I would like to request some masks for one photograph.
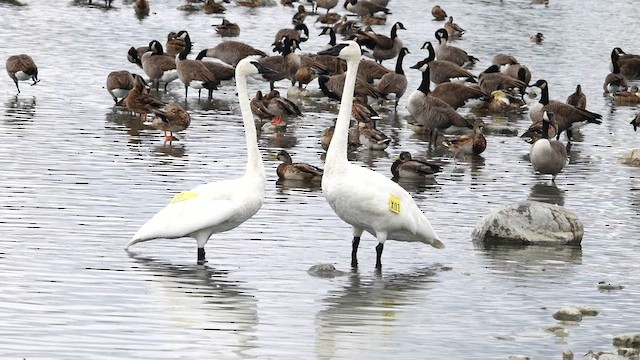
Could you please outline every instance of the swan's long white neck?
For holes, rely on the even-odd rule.
[[[247,150],[247,157],[246,174],[250,176],[259,176],[264,179],[266,178],[263,162],[257,144],[257,133],[256,128],[252,114],[248,95],[247,86],[246,75],[236,73],[236,83],[241,111],[243,120]]]
[[[344,87],[339,111],[333,136],[329,147],[327,151],[327,155],[325,161],[325,175],[334,171],[338,171],[348,164],[347,153],[349,127],[356,80],[358,66],[361,59],[351,59],[347,61],[347,68]]]

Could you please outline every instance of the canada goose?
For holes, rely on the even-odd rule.
[[[404,56],[410,52],[405,46],[400,50],[396,64],[395,72],[385,74],[379,81],[377,86],[382,98],[386,98],[390,94],[395,94],[395,103],[394,108],[396,108],[400,99],[406,91],[407,87],[407,79],[402,67]]]
[[[323,171],[321,168],[305,163],[294,163],[290,155],[284,150],[280,150],[277,155],[278,160],[283,162],[277,167],[276,172],[280,180],[289,180],[312,181],[320,181],[323,175]]]
[[[640,95],[639,91],[638,86],[634,85],[629,88],[629,91],[621,91],[612,96],[615,104],[619,106],[623,106],[627,105],[632,106],[636,105],[640,103]]]
[[[116,105],[121,105],[123,100],[129,92],[135,85],[135,80],[132,74],[125,70],[120,71],[113,71],[108,74],[106,84],[107,90],[112,97]]]
[[[329,35],[330,39],[328,43],[323,46],[323,49],[328,49],[336,45],[336,36],[335,32],[333,28],[326,26],[328,27],[324,27],[319,35],[320,36],[325,35]]]
[[[457,24],[453,22],[453,17],[449,16],[447,21],[444,26],[444,28],[447,32],[449,36],[450,39],[453,39],[460,38],[465,32],[466,31]]]
[[[393,72],[392,70],[387,68],[383,65],[375,61],[362,58],[360,62],[358,69],[358,79],[362,80],[370,84],[373,84],[375,80],[379,80],[385,75]],[[358,87],[357,83],[355,87]]]
[[[372,2],[380,6],[382,6],[387,7],[390,0],[369,0]]]
[[[539,32],[535,34],[530,36],[530,39],[531,41],[539,44],[545,39],[543,34]]]
[[[151,50],[148,45],[144,45],[146,46],[138,47],[139,48],[132,47],[128,50],[127,57],[128,61],[139,66],[142,70],[142,65],[141,60],[142,56],[147,52],[151,51]]]
[[[368,149],[373,150],[382,150],[386,149],[389,145],[392,139],[378,129],[377,129],[375,125],[375,120],[370,122],[360,122],[356,129],[358,136],[359,141],[361,145]]]
[[[473,83],[476,83],[476,76],[460,66],[450,61],[444,60],[435,60],[435,51],[431,42],[428,41],[423,44],[422,49],[428,49],[429,55],[423,61],[418,63],[414,68],[419,68],[424,62],[428,62],[430,67],[430,78],[433,83],[437,85],[451,81],[461,81]]]
[[[485,151],[487,144],[486,140],[480,129],[485,125],[483,119],[476,119],[473,124],[473,133],[468,135],[461,135],[444,141],[443,143],[449,150],[453,152],[455,157],[459,155],[470,155],[478,155]]]
[[[165,103],[154,97],[149,94],[147,86],[144,80],[140,75],[132,74],[135,80],[134,85],[125,98],[124,103],[125,107],[135,113],[138,113],[140,117],[144,120],[146,119],[146,115],[154,109],[163,108]]]
[[[177,79],[178,75],[176,68],[175,58],[164,54],[162,45],[157,40],[152,40],[149,45],[150,51],[145,53],[141,58],[142,67],[146,75],[150,78],[156,89],[158,91],[160,81],[165,83],[164,87],[166,92],[168,83]]]
[[[502,66],[505,65],[511,65],[518,64],[518,60],[513,56],[509,54],[508,54],[498,53],[500,54],[496,54],[492,60],[492,65]]]
[[[217,90],[220,80],[216,79],[214,75],[209,70],[205,64],[200,60],[193,60],[187,59],[188,49],[186,49],[178,55],[176,62],[178,77],[185,87],[185,103],[188,96],[188,88],[191,87],[199,90],[198,97],[200,100],[200,91],[204,88],[208,90],[208,99],[211,99],[213,90]]]
[[[620,70],[620,73],[628,79],[635,79],[640,77],[640,55],[632,54],[628,54],[624,52],[621,48],[617,47],[612,50],[612,61],[617,62]]]
[[[301,64],[301,57],[292,51],[297,47],[297,41],[286,37],[283,39],[282,54],[273,56],[265,57],[259,60],[258,61],[263,65],[276,71],[276,73],[265,74],[261,75],[270,83],[270,90],[274,90],[274,83],[281,80],[288,79],[295,85],[294,77]]]
[[[506,65],[506,68],[501,72],[513,78],[517,79],[521,81],[526,85],[530,83],[531,79],[531,73],[529,69],[524,65],[518,63],[514,64]],[[521,88],[520,87],[521,93],[526,90],[526,86]]]
[[[220,82],[225,81],[231,80],[235,75],[235,69],[232,67],[222,63],[213,61],[202,61],[202,64],[204,64],[214,77],[214,78]],[[196,60],[202,60],[197,58],[196,58]]]
[[[189,127],[191,120],[189,113],[177,103],[173,102],[167,104],[164,108],[154,108],[150,110],[156,115],[150,124],[154,129],[162,130],[166,141],[172,142],[172,141],[177,140],[173,135],[173,134],[184,130]],[[168,131],[170,135],[166,135]]]
[[[276,119],[274,119],[276,124],[282,121],[283,116],[301,116],[303,115],[298,106],[292,101],[286,98],[280,96],[279,91],[275,90],[271,90],[264,98],[264,102],[267,109],[269,113],[273,114]]]
[[[543,120],[542,137],[533,143],[529,154],[529,158],[534,168],[542,174],[551,174],[554,182],[557,175],[563,168],[567,161],[567,150],[564,144],[557,140],[548,140],[549,125],[556,121],[553,111],[547,110],[543,111]]]
[[[293,15],[292,19],[292,23],[295,25],[299,24],[303,24],[308,14],[305,9],[304,5],[299,5],[298,7],[298,11]]]
[[[582,93],[582,88],[580,84],[579,83],[576,87],[575,92],[568,96],[566,100],[566,103],[580,109],[585,109],[587,104],[587,100],[586,96],[583,91]]]
[[[351,226],[353,234],[351,264],[354,268],[358,266],[357,251],[362,233],[366,231],[376,237],[378,241],[376,248],[376,269],[381,270],[381,257],[386,240],[413,241],[423,242],[437,248],[443,248],[444,244],[439,239],[426,217],[418,207],[408,192],[396,183],[379,173],[349,162],[347,158],[348,132],[353,95],[361,52],[360,46],[354,41],[347,41],[319,54],[336,55],[347,61],[347,78],[333,137],[327,153],[322,183],[322,191],[325,198],[338,217]]]
[[[320,88],[324,95],[334,100],[340,100],[342,97],[346,79],[346,74],[340,74],[329,76],[322,75],[318,77],[318,83]],[[381,95],[375,86],[372,85],[361,79],[357,79],[355,86],[354,93],[355,96],[370,96],[377,99],[381,97]]]
[[[420,86],[411,95],[408,102],[407,109],[417,123],[430,129],[430,138],[429,147],[435,147],[439,130],[443,130],[453,126],[472,128],[472,125],[467,122],[464,118],[445,102],[431,95],[430,94],[430,71],[428,62],[418,68],[422,73],[422,80]]]
[[[268,56],[264,52],[242,42],[234,41],[223,41],[214,47],[202,50],[198,55],[196,59],[202,59],[205,57],[211,57],[219,59],[223,62],[235,67],[239,61],[249,56],[256,55],[262,57]]]
[[[149,15],[150,9],[149,3],[148,0],[136,0],[134,5],[134,9],[135,13],[138,17],[144,17]]]
[[[543,121],[539,121],[532,124],[520,137],[528,143],[532,144],[539,139],[543,137]],[[552,139],[558,137],[558,127],[557,123],[552,123],[554,124],[549,124],[548,132],[546,136],[547,139]]]
[[[620,91],[626,90],[628,88],[628,84],[624,75],[621,74],[620,69],[618,62],[618,55],[616,50],[614,49],[611,54],[611,61],[610,65],[611,71],[606,77],[603,86],[603,90],[605,94],[612,93],[616,93]]]
[[[320,7],[326,9],[328,14],[330,10],[331,9],[337,6],[339,1],[337,0],[315,0],[313,5],[314,9],[313,10],[314,13],[317,13],[317,8]]]
[[[444,9],[443,9],[438,5],[436,5],[432,7],[431,12],[432,15],[436,21],[442,21],[446,19],[447,17],[447,15]]]
[[[343,17],[340,14],[332,12],[330,14],[328,11],[328,13],[320,15],[319,14],[315,22],[319,22],[323,24],[336,24]]]
[[[214,0],[204,0],[203,10],[205,14],[219,14],[223,13],[227,10],[226,9],[221,3],[217,2]],[[230,3],[230,1],[228,0],[222,0],[226,3]]]
[[[480,89],[478,85],[468,86],[463,84],[450,82],[440,84],[430,91],[430,95],[443,101],[449,105],[454,109],[468,105],[471,99],[481,100],[483,104],[490,100],[491,96]]]
[[[309,31],[308,27],[304,24],[296,24],[293,29],[289,28],[280,29],[276,34],[272,45],[275,46],[279,43],[283,43],[285,37],[296,41],[296,44],[299,44],[301,42],[307,41],[309,37]]]
[[[403,150],[391,165],[391,172],[394,179],[398,179],[402,178],[407,179],[421,179],[432,176],[436,173],[441,171],[441,167],[438,165],[415,159],[413,159],[411,153]]]
[[[362,17],[369,15],[373,15],[380,12],[386,14],[390,14],[390,10],[384,6],[379,5],[373,1],[367,0],[346,0],[344,4],[344,8],[348,11],[356,14]]]
[[[31,80],[33,81],[32,86],[38,83],[38,69],[34,61],[29,55],[23,54],[13,55],[8,57],[6,61],[6,69],[9,76],[15,83],[19,95],[20,92],[18,82]]]
[[[400,50],[403,46],[403,42],[397,35],[397,30],[407,30],[401,22],[396,22],[392,27],[390,33],[390,37],[389,37],[371,32],[359,31],[357,34],[358,42],[372,50],[372,55],[374,59],[380,63],[384,60],[396,58],[395,57],[399,54]]]
[[[555,121],[558,127],[558,132],[556,138],[559,138],[561,132],[566,131],[569,144],[572,136],[571,130],[587,123],[601,124],[602,115],[594,113],[584,109],[580,109],[568,104],[553,100],[549,100],[549,92],[546,80],[541,79],[532,85],[541,88],[541,98],[538,104],[529,105],[529,116],[534,123],[543,120],[544,111],[548,111],[553,112]]]
[[[635,117],[630,123],[632,126],[633,124],[634,131],[637,131],[637,129],[640,125],[640,113],[637,113]]]
[[[212,25],[216,28],[216,33],[223,37],[236,37],[240,35],[240,28],[238,24],[236,23],[231,22],[225,19],[222,19],[222,23],[218,25]]]
[[[483,72],[478,76],[478,83],[482,91],[489,94],[496,90],[505,90],[505,91],[517,89],[521,94],[527,86],[527,84],[520,80],[500,72],[498,65],[491,65]]]
[[[438,43],[435,48],[435,53],[437,60],[445,60],[450,61],[460,66],[471,65],[475,63],[478,59],[470,55],[465,51],[459,48],[454,46],[448,45],[448,32],[444,28],[440,28],[435,32],[435,36],[438,41]]]
[[[336,22],[333,26],[335,33],[340,35],[349,36],[357,33],[360,28],[359,24],[353,20],[348,20],[347,16],[343,15],[340,21]]]
[[[198,263],[205,263],[205,245],[212,234],[230,230],[240,225],[253,216],[263,205],[266,178],[261,156],[258,147],[256,129],[250,109],[246,80],[248,76],[271,71],[254,60],[249,58],[239,62],[236,68],[236,83],[242,116],[247,148],[246,174],[238,179],[214,182],[198,186],[188,191],[177,194],[168,205],[157,213],[137,231],[130,242],[126,245],[126,249],[137,243],[160,238],[174,239],[188,236],[196,239]]]

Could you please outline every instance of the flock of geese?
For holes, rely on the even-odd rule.
[[[281,95],[275,86],[282,81],[289,85],[287,93],[308,97],[307,85],[316,80],[324,96],[341,102],[335,125],[325,130],[321,143],[326,152],[324,169],[305,163],[296,163],[284,149],[277,154],[280,164],[276,171],[279,179],[320,182],[327,202],[338,216],[352,227],[352,266],[357,267],[357,251],[362,233],[366,231],[378,239],[376,268],[381,269],[381,257],[386,240],[422,242],[439,249],[445,246],[409,193],[395,181],[382,174],[349,162],[346,154],[361,148],[384,150],[392,140],[375,127],[380,117],[373,106],[398,107],[399,100],[408,92],[403,60],[410,51],[401,41],[401,31],[406,29],[402,22],[394,22],[388,35],[375,32],[369,25],[384,23],[391,14],[387,0],[346,0],[341,6],[359,20],[354,20],[331,10],[338,6],[338,0],[313,0],[310,13],[301,2],[292,18],[292,26],[277,31],[271,44],[274,56],[240,41],[224,40],[212,48],[203,49],[192,59],[193,44],[188,31],[169,32],[165,43],[153,38],[148,44],[128,49],[127,60],[137,65],[145,76],[127,71],[114,71],[108,74],[106,87],[116,106],[136,114],[149,125],[164,132],[166,142],[176,140],[174,134],[187,129],[191,121],[189,112],[177,102],[164,103],[156,95],[174,81],[182,82],[186,102],[190,88],[197,91],[200,100],[204,88],[210,100],[219,86],[235,82],[246,136],[247,161],[245,174],[241,178],[205,184],[178,194],[138,230],[126,247],[153,239],[191,237],[197,240],[198,262],[205,262],[205,244],[213,234],[231,230],[252,217],[263,205],[266,175],[257,143],[258,129],[268,122],[276,127],[286,125],[287,118],[304,116],[296,103]],[[457,157],[480,155],[488,145],[482,131],[484,120],[464,118],[457,110],[465,105],[481,115],[527,111],[533,123],[523,136],[531,145],[529,156],[532,165],[539,173],[551,175],[553,181],[566,164],[573,131],[584,124],[600,124],[602,116],[586,109],[586,99],[580,84],[566,101],[550,100],[548,82],[542,78],[532,83],[530,70],[509,54],[496,54],[490,67],[478,74],[469,70],[479,59],[450,43],[466,33],[440,6],[434,6],[431,12],[435,21],[448,21],[434,33],[435,41],[422,44],[428,56],[410,68],[421,72],[421,83],[408,97],[406,108],[411,116],[409,121],[414,131],[429,133],[429,149],[444,145]],[[640,104],[640,93],[636,86],[629,87],[627,81],[640,78],[640,55],[627,54],[618,46],[611,51],[611,71],[602,87],[620,105]],[[412,158],[411,153],[402,151],[390,168],[394,179],[431,177],[442,169],[439,165]],[[7,71],[20,94],[19,82],[38,83],[38,70],[32,57],[22,54],[9,57],[6,63]],[[311,34],[305,21],[312,16],[325,25],[318,35],[330,38],[325,49],[316,53],[298,53]],[[207,0],[200,8],[195,0],[187,4],[193,11],[224,12],[225,8],[220,1]],[[240,26],[225,19],[215,29],[222,38],[239,36]],[[248,94],[247,77],[257,77],[269,83],[269,91]],[[467,134],[438,140],[446,130],[457,127],[469,129]],[[237,0],[235,5],[255,7],[267,5],[267,0]],[[150,8],[147,0],[136,0],[136,14]],[[539,101],[529,99],[531,86],[539,88],[541,93]],[[531,36],[531,42],[544,42],[544,35],[538,33]],[[640,124],[640,114],[631,122],[635,130]],[[392,70],[382,64],[395,59],[395,66]],[[559,140],[564,131],[568,140],[567,146]],[[283,5],[293,5],[294,0],[281,0]],[[111,0],[105,0],[105,6],[111,6]]]

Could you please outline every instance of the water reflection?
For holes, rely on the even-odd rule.
[[[186,152],[186,145],[176,144],[175,141],[171,143],[165,141],[162,145],[155,146],[153,150],[153,155],[161,157],[172,157],[179,158],[185,156]]]
[[[317,313],[315,323],[316,338],[315,348],[317,359],[348,358],[354,355],[353,350],[354,341],[366,338],[367,343],[376,343],[376,340],[387,341],[391,338],[398,336],[403,330],[396,321],[406,307],[420,303],[421,299],[415,292],[431,289],[429,283],[435,282],[434,277],[441,268],[439,264],[406,273],[387,274],[381,275],[375,273],[369,276],[353,271],[346,279],[346,283],[339,289],[330,291],[321,302],[327,307]]]
[[[125,128],[128,135],[134,138],[136,138],[139,143],[139,138],[142,131],[143,130],[149,129],[149,127],[143,124],[143,121],[139,119],[139,117],[126,110],[125,108],[117,106],[113,106],[110,112],[105,113],[105,118],[107,122],[105,126],[109,129],[120,129]],[[117,125],[119,126],[113,126],[113,124]]]
[[[565,199],[565,191],[557,187],[555,183],[548,184],[544,183],[535,183],[531,188],[530,194],[528,198],[529,201],[536,201],[559,205],[564,207]]]
[[[553,246],[485,246],[481,244],[475,244],[482,254],[488,258],[490,263],[489,268],[499,272],[508,274],[516,277],[529,276],[553,276],[574,270],[574,265],[582,265],[582,250],[581,246],[569,246],[565,245]]]
[[[210,337],[210,342],[200,342],[200,345],[209,346],[207,357],[217,354],[226,354],[231,348],[237,356],[244,358],[252,358],[247,352],[257,347],[255,334],[258,323],[257,300],[251,293],[256,290],[246,288],[245,284],[229,278],[229,271],[214,269],[207,265],[182,264],[174,264],[153,258],[140,256],[133,252],[127,252],[132,262],[132,269],[143,272],[148,276],[145,284],[153,294],[149,296],[154,299],[155,305],[166,308],[166,313],[171,314],[172,325],[198,331],[198,335]]]
[[[36,100],[35,96],[31,97],[21,96],[15,95],[7,100],[5,103],[5,117],[8,122],[22,122],[26,120],[32,120],[35,114]]]

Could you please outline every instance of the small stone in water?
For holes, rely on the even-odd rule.
[[[564,321],[581,321],[583,316],[581,311],[578,309],[574,307],[565,307],[553,314],[553,318],[557,320]]]
[[[563,352],[562,359],[563,360],[572,360],[574,359],[574,355],[572,351],[570,350],[566,350]]]
[[[627,333],[618,335],[613,338],[613,346],[623,347],[640,348],[640,333]]]
[[[614,290],[620,290],[624,288],[622,287],[624,286],[615,284],[604,282],[605,281],[600,281],[598,284],[598,289],[601,290],[609,290],[607,291]]]
[[[582,314],[584,316],[596,316],[600,313],[598,311],[591,307],[583,305],[576,305],[572,306],[579,310]]]
[[[530,357],[523,355],[513,355],[509,357],[509,360],[530,360]]]

